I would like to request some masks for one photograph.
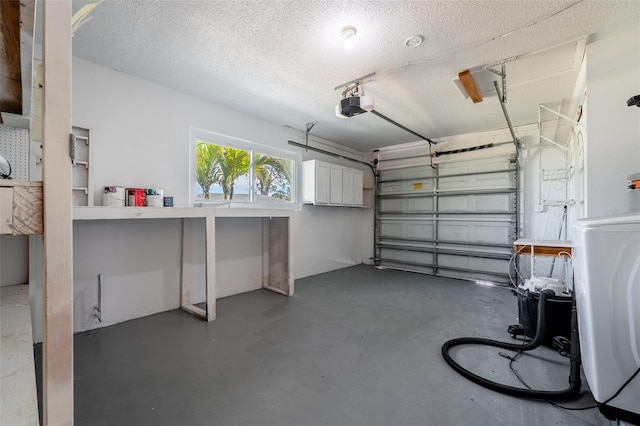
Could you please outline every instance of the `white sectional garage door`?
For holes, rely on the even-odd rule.
[[[396,160],[392,155],[387,153],[379,157],[376,222],[376,265],[437,275],[499,283],[508,283],[509,262],[517,226],[517,169],[514,153],[503,153],[495,157],[442,162],[438,164],[425,164],[425,156],[414,161]]]

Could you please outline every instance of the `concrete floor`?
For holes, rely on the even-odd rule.
[[[368,425],[611,425],[597,410],[566,411],[541,401],[521,400],[489,391],[464,379],[447,366],[440,354],[441,344],[451,338],[466,336],[486,337],[511,341],[505,327],[517,322],[517,299],[506,289],[417,274],[377,269],[363,265],[297,280],[295,297],[290,298],[260,290],[218,300],[218,319],[209,324],[177,309],[75,336],[75,411],[76,425]],[[561,390],[567,386],[569,360],[543,347],[515,362],[515,366],[532,387]],[[452,351],[463,364],[483,376],[512,385],[520,385],[497,348],[467,347]],[[564,404],[572,407],[592,404],[589,393],[578,401]]]

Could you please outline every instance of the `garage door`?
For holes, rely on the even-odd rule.
[[[505,284],[509,282],[509,263],[517,227],[517,163],[513,152],[491,157],[442,162],[432,165],[428,159],[398,160],[398,153],[379,153],[378,169],[379,175],[377,196],[375,261],[378,266],[452,277]]]

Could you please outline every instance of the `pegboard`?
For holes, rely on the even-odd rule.
[[[28,180],[29,148],[29,133],[27,129],[16,128],[0,125],[0,154],[10,162],[12,170],[11,174],[11,178],[17,180]]]

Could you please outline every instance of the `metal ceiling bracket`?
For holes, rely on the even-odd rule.
[[[495,80],[494,82],[494,86],[499,99],[500,104],[507,123],[513,140],[513,142],[516,148],[516,153],[520,152],[519,151],[519,144],[512,126],[508,113],[504,104],[504,102],[500,101],[501,94],[500,93],[497,82]]]
[[[501,77],[502,87],[502,103],[506,103],[507,101],[507,97],[506,74],[506,67],[504,63],[501,66],[501,71],[496,70],[490,66],[483,67],[483,69],[487,70]]]
[[[308,152],[309,134],[311,130],[317,123],[317,121],[313,121],[315,122],[310,122],[305,124],[306,129],[305,134],[305,144],[307,148],[306,147],[305,152]]]
[[[366,83],[372,80],[376,74],[377,73],[373,72],[342,84],[335,87],[334,90],[337,90],[343,88],[348,88],[348,86],[355,85],[353,84],[360,85]]]

